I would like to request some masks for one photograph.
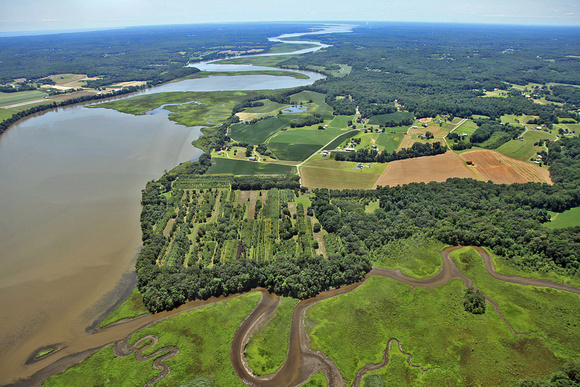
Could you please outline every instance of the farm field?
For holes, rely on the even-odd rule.
[[[387,165],[378,163],[363,163],[364,166],[360,169],[355,168],[358,163],[354,162],[343,162],[339,161],[322,159],[316,156],[300,167],[302,179],[302,185],[311,188],[350,189],[368,189],[372,188],[375,182]]]
[[[545,146],[537,146],[533,144],[541,140],[547,140],[554,141],[557,137],[549,133],[541,131],[529,130],[522,136],[523,140],[511,140],[498,148],[497,152],[512,158],[523,161],[530,161],[530,158],[536,155],[536,153],[541,151],[546,150]]]
[[[414,182],[446,181],[449,178],[455,177],[476,179],[476,177],[459,157],[449,151],[444,154],[440,155],[408,159],[391,162],[376,182],[374,188],[378,186],[393,186],[407,184]]]
[[[552,183],[551,181],[548,170],[533,164],[511,158],[494,151],[486,150],[476,150],[467,152],[461,154],[460,156],[463,160],[473,163],[470,167],[473,171],[481,180],[486,181],[490,180],[497,184],[506,184],[532,182]]]
[[[282,131],[271,137],[268,142],[269,149],[276,155],[278,159],[294,161],[303,161],[310,155],[342,133],[342,130],[328,128],[325,130],[318,130],[314,127],[309,129],[304,128]]]
[[[287,125],[285,122],[277,118],[272,117],[260,121],[254,124],[244,124],[240,123],[232,125],[229,129],[229,134],[231,138],[239,142],[247,142],[251,144],[256,145],[264,142],[267,138],[271,136]]]
[[[230,173],[236,175],[262,175],[285,174],[296,173],[296,167],[279,164],[267,163],[243,160],[223,158],[215,157],[217,158],[212,158],[212,166],[208,169],[207,174],[228,174]],[[238,152],[238,154],[243,153],[244,152]]]
[[[16,108],[20,105],[28,107],[26,104],[31,102],[41,100],[48,95],[44,92],[36,90],[32,90],[30,91],[23,91],[12,93],[6,93],[0,92],[0,108],[6,108],[10,109],[12,107]]]
[[[397,112],[393,113],[372,116],[368,123],[372,125],[377,125],[381,124],[382,126],[385,122],[393,120],[397,122],[403,119],[413,119],[413,113],[407,112]]]

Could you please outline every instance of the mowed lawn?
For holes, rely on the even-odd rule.
[[[222,158],[212,158],[212,165],[205,174],[225,174],[230,173],[236,175],[262,175],[285,174],[296,173],[296,168],[292,166],[277,164],[242,160]]]
[[[302,180],[302,185],[311,188],[348,189],[371,189],[388,164],[372,163],[363,163],[364,167],[360,169],[356,169],[357,162],[344,162],[327,159],[323,159],[319,155],[315,156],[300,168]]]
[[[523,135],[523,140],[511,140],[498,148],[497,151],[509,157],[524,161],[529,161],[536,153],[546,149],[542,146],[536,146],[533,144],[541,140],[547,139],[551,141],[555,140],[556,136],[543,131],[530,130]]]

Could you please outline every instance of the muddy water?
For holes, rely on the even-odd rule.
[[[199,128],[188,128],[171,123],[164,114],[132,116],[105,109],[89,109],[79,105],[52,111],[27,119],[14,126],[0,137],[0,385],[26,378],[62,358],[121,339],[146,321],[142,320],[93,335],[89,334],[90,329],[134,284],[134,259],[140,245],[140,192],[147,182],[184,161],[198,158],[201,152],[189,144],[200,135]],[[213,77],[174,83],[145,92],[280,89],[309,84],[322,77],[314,73],[309,80],[297,80],[290,77],[255,76]],[[35,349],[59,343],[66,348],[40,361],[25,365]],[[241,67],[229,66],[218,71],[235,71]]]
[[[191,141],[199,136],[199,128],[188,128],[171,123],[164,115],[135,117],[104,109],[90,109],[77,106],[50,112],[27,120],[12,128],[0,138],[0,282],[0,385],[29,372],[23,364],[33,351],[40,346],[73,341],[131,286],[133,259],[140,244],[139,211],[140,192],[146,181],[159,177],[164,171],[186,160],[197,158],[201,152],[191,146]]]

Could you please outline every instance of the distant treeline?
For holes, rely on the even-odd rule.
[[[555,106],[534,103],[532,99],[544,96],[549,100],[566,104],[556,113],[560,117],[580,108],[577,87],[553,86],[543,91],[528,89],[522,96],[522,91],[514,89],[508,93],[512,84],[526,85],[530,82],[544,84],[549,82],[580,85],[580,74],[577,70],[579,59],[568,57],[569,53],[580,51],[577,28],[524,27],[502,28],[483,26],[420,24],[374,23],[368,26],[355,28],[353,33],[323,35],[319,39],[333,46],[315,55],[296,56],[282,63],[281,67],[298,67],[302,69],[324,68],[334,64],[345,64],[352,67],[350,74],[343,77],[328,77],[315,83],[310,89],[327,94],[327,103],[334,108],[336,114],[353,115],[357,106],[363,118],[393,112],[395,100],[418,118],[449,114],[458,117],[469,117],[474,114],[497,118],[506,114],[540,115],[554,112]],[[486,92],[496,89],[505,92],[505,98],[481,98]]]
[[[290,32],[307,31],[310,26],[306,25],[280,24],[252,24],[233,23],[220,25],[211,24],[135,27],[114,30],[0,38],[0,45],[2,53],[2,66],[0,66],[0,83],[8,83],[18,78],[39,79],[50,75],[71,73],[86,74],[90,77],[99,77],[104,79],[91,82],[92,87],[126,81],[147,81],[163,78],[166,73],[178,70],[191,62],[221,58],[231,55],[220,51],[244,51],[257,48],[267,50],[275,43],[269,42],[266,38]]]

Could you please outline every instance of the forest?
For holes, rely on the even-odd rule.
[[[187,163],[155,182],[150,182],[143,192],[141,220],[144,246],[137,260],[138,287],[149,310],[155,312],[173,308],[188,300],[240,292],[260,285],[278,294],[307,299],[324,290],[360,280],[371,268],[371,262],[388,253],[390,242],[413,238],[434,239],[450,245],[469,245],[484,246],[523,270],[550,271],[575,277],[580,271],[580,227],[552,231],[542,225],[550,219],[548,211],[562,211],[580,205],[580,138],[567,138],[551,145],[548,161],[554,185],[533,183],[500,185],[467,179],[451,179],[443,183],[417,183],[394,187],[379,187],[375,190],[337,190],[317,189],[307,197],[311,204],[306,206],[299,198],[305,195],[305,187],[298,189],[296,177],[279,177],[247,178],[228,175],[202,175],[210,162],[207,155],[198,162]],[[313,236],[322,230],[328,233],[323,237],[326,257],[317,252],[320,246]],[[371,213],[365,212],[366,205],[379,200],[379,208]],[[254,190],[256,200],[250,200],[251,195],[242,196],[241,191]]]
[[[289,24],[232,24],[218,26],[209,24],[137,27],[133,27],[114,30],[68,33],[49,35],[10,37],[0,37],[1,52],[0,83],[10,82],[17,78],[24,78],[32,80],[55,74],[86,74],[90,77],[99,77],[102,79],[90,81],[89,87],[96,87],[124,81],[149,81],[157,79],[167,72],[179,71],[188,63],[197,61],[215,59],[228,55],[219,51],[258,49],[268,50],[274,43],[267,41],[268,37],[304,30],[306,26]]]
[[[568,111],[578,107],[578,88],[554,85],[536,89],[507,92],[512,85],[560,83],[580,86],[580,74],[577,70],[579,58],[569,56],[576,55],[580,50],[576,29],[541,27],[495,28],[489,34],[488,27],[432,24],[374,23],[370,25],[357,27],[353,33],[320,36],[321,41],[334,47],[324,51],[292,58],[280,63],[282,67],[309,69],[323,69],[338,64],[352,66],[349,76],[339,77],[331,76],[315,84],[311,89],[327,94],[327,103],[332,106],[337,114],[354,114],[357,105],[363,118],[393,111],[393,100],[420,118],[446,114],[462,117],[483,115],[494,119],[506,114],[522,114],[539,115],[543,113],[553,113],[553,106],[534,103],[533,99],[545,95],[547,100],[565,103],[560,113],[566,117]],[[506,90],[507,96],[502,98],[481,98],[488,90]],[[348,95],[352,98],[336,98]]]

